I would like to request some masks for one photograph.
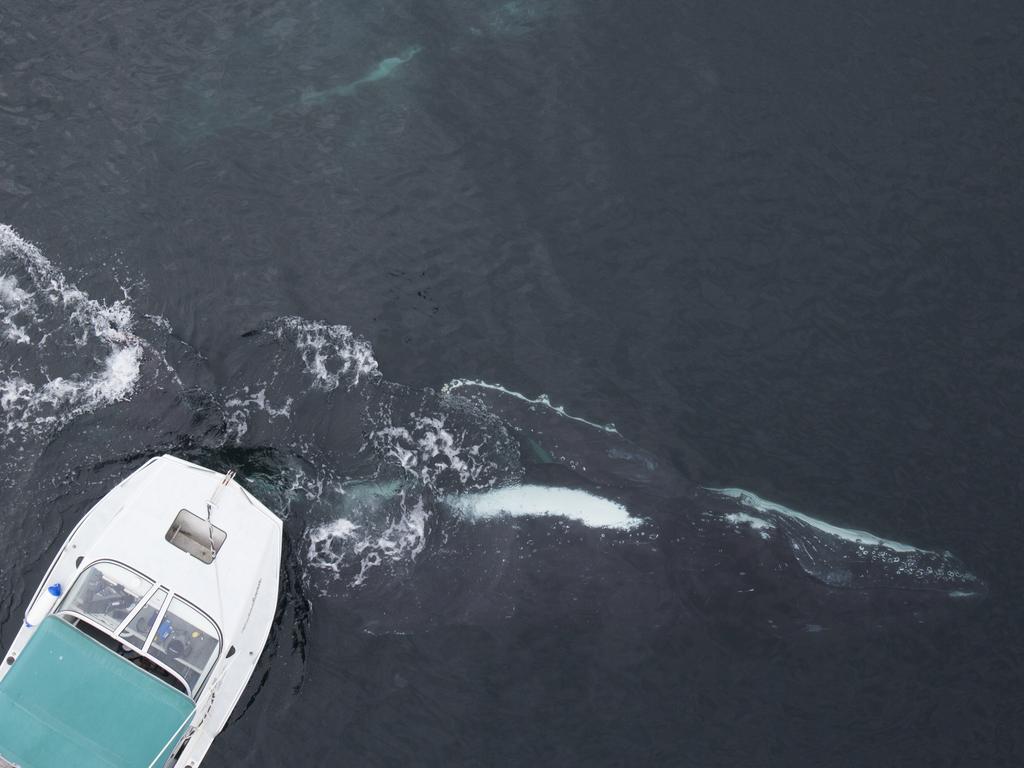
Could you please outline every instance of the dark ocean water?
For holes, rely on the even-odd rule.
[[[6,646],[57,547],[95,500],[149,457],[167,451],[239,475],[286,523],[280,615],[256,677],[203,766],[1018,766],[1024,764],[1024,485],[1024,5],[1008,2],[586,2],[576,0],[194,3],[8,2],[0,10],[0,223],[0,402],[0,641]],[[583,492],[630,516],[618,529],[560,515],[475,516],[458,511],[471,499],[527,485]],[[816,519],[928,550],[859,546],[791,515],[720,503],[702,488],[739,487]]]

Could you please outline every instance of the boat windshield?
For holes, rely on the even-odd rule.
[[[192,691],[196,691],[217,660],[220,643],[219,633],[212,621],[195,608],[178,597],[173,597],[157,629],[147,653],[177,673],[185,680]]]
[[[197,692],[218,659],[221,642],[219,630],[211,619],[191,604],[125,566],[110,561],[102,561],[87,568],[77,579],[59,606],[57,613],[77,616],[104,630],[123,644],[123,651],[140,653],[179,676],[191,694]]]
[[[112,562],[100,562],[87,569],[75,582],[62,602],[60,610],[68,610],[87,618],[94,623],[113,632],[149,592],[153,585],[152,581],[125,567]]]

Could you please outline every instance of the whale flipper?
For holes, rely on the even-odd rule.
[[[979,595],[986,591],[983,582],[950,553],[928,550],[880,537],[864,531],[843,528],[827,523],[737,488],[707,489],[712,495],[729,500],[732,504],[722,512],[726,521],[751,530],[764,540],[784,545],[800,568],[808,575],[831,587],[859,589],[879,588],[944,591],[955,597]]]

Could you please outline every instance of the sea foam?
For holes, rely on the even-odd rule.
[[[306,320],[300,317],[290,316],[280,318],[273,323],[273,330],[280,340],[292,340],[301,357],[307,373],[312,376],[315,388],[327,391],[335,390],[341,386],[353,387],[365,381],[379,378],[378,364],[373,354],[372,345],[366,340],[354,334],[348,326]]]
[[[0,224],[0,305],[3,309],[2,323],[7,340],[20,344],[34,343],[33,356],[20,355],[18,361],[5,361],[0,377],[0,406],[3,410],[3,432],[7,435],[61,427],[75,417],[130,396],[140,376],[143,343],[133,332],[134,317],[127,299],[108,303],[93,299],[73,284],[32,244],[21,238],[10,226]],[[79,369],[62,376],[47,373],[53,361],[66,366],[69,361]]]

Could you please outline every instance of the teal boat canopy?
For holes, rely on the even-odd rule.
[[[41,623],[0,684],[0,757],[21,768],[161,768],[193,718],[195,702],[55,616],[49,616]]]

